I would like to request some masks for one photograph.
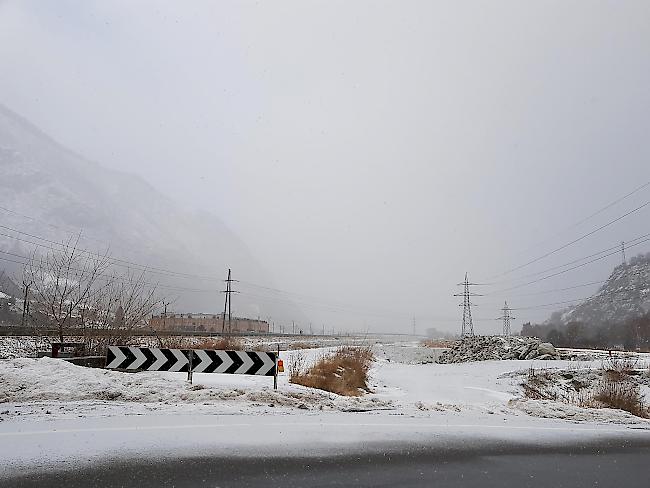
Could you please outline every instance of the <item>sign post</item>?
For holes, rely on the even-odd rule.
[[[194,357],[193,349],[189,349],[188,359],[189,363],[188,372],[188,380],[192,385],[193,365],[193,355]]]
[[[275,363],[274,382],[274,390],[277,390],[277,386],[278,368],[278,360],[280,352],[280,346],[278,343],[277,348],[277,353],[275,357]]]

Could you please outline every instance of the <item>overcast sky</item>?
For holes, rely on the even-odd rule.
[[[649,187],[577,226],[577,222],[650,179],[650,3],[646,1],[490,1],[297,1],[293,2],[139,1],[0,1],[0,102],[33,122],[63,144],[108,167],[138,173],[162,191],[192,207],[210,210],[241,236],[281,288],[364,309],[417,315],[419,325],[458,330],[461,310],[452,295],[467,270],[474,281],[506,281],[576,259],[650,232],[650,205],[574,245],[506,276],[500,275],[567,242],[650,200]],[[499,309],[505,298],[516,309],[588,296],[596,285],[546,294],[521,296],[605,279],[621,256],[613,257],[512,292],[501,292],[510,282],[483,287],[476,301],[477,332],[498,331]],[[523,320],[544,320],[554,307],[518,311],[517,329]],[[373,324],[374,316],[341,317],[341,324]],[[393,325],[408,332],[410,321],[400,318]],[[646,242],[629,253],[650,251]]]

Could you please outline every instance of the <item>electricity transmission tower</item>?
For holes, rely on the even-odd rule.
[[[225,281],[226,285],[226,290],[221,292],[225,294],[224,311],[222,317],[222,334],[225,330],[225,325],[226,311],[228,315],[228,333],[232,332],[231,325],[232,314],[231,313],[231,297],[232,293],[238,293],[238,291],[232,290],[232,283],[239,281],[231,279],[231,269],[228,269],[228,276]]]
[[[625,241],[621,241],[622,262],[622,264],[626,264],[625,246]]]
[[[503,320],[503,335],[507,337],[511,335],[511,325],[510,321],[515,319],[516,317],[511,316],[510,313],[513,310],[508,307],[507,301],[506,301],[502,310],[503,314],[502,316],[497,318],[496,320]]]
[[[475,286],[478,284],[469,282],[468,277],[466,272],[464,282],[457,284],[457,286],[464,286],[463,293],[459,294],[454,294],[454,296],[463,297],[463,303],[458,305],[463,307],[463,313],[461,337],[471,336],[472,338],[475,334],[474,333],[471,310],[472,303],[471,302],[470,297],[475,296],[482,296],[482,295],[470,292],[470,286]]]

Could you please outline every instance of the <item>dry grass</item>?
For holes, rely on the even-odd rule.
[[[346,396],[359,396],[370,391],[368,385],[368,373],[373,360],[372,348],[364,347],[343,346],[333,353],[323,356],[310,368],[305,369],[304,360],[301,355],[295,355],[289,366],[290,382],[308,387],[315,388]]]
[[[612,378],[611,376],[602,380],[597,387],[593,397],[594,402],[598,406],[623,410],[642,418],[650,418],[650,411],[644,401],[643,395],[641,395],[639,385],[627,379]]]
[[[574,378],[571,372],[555,373],[545,370],[537,371],[531,367],[525,380],[521,385],[527,398],[538,400],[549,400],[558,401],[590,408],[608,408],[624,410],[636,416],[644,418],[650,418],[650,409],[646,404],[638,382],[634,380],[636,362],[635,358],[610,358],[603,366],[598,380],[587,383]],[[572,380],[564,387],[568,390],[558,394],[561,378]]]
[[[527,380],[521,384],[524,390],[524,395],[528,398],[538,400],[557,400],[558,396],[552,387],[552,375],[546,370],[537,371],[532,367],[530,367],[526,379]]]
[[[636,370],[638,362],[638,357],[624,356],[622,357],[611,357],[604,361],[601,369],[606,372],[611,374],[614,373],[622,377],[632,374]]]
[[[210,338],[173,337],[163,337],[161,340],[163,348],[186,349],[228,350],[242,350],[244,346],[241,340],[232,337]]]
[[[231,337],[223,337],[219,338],[213,338],[205,339],[197,343],[190,348],[194,349],[222,350],[243,350],[244,346],[242,341],[239,339]]]

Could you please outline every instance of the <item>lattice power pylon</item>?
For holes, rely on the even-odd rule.
[[[497,320],[503,320],[503,336],[511,336],[511,320],[514,320],[516,317],[511,316],[510,312],[513,310],[508,307],[507,301],[506,301],[502,310],[503,314],[501,317],[497,318]]]
[[[469,282],[467,273],[466,272],[464,282],[457,284],[459,286],[463,286],[463,293],[453,295],[456,296],[463,297],[463,303],[458,305],[463,307],[463,313],[461,337],[471,336],[472,337],[475,335],[473,326],[471,310],[472,303],[470,297],[475,296],[483,296],[470,292],[470,286],[478,285],[477,284]]]

